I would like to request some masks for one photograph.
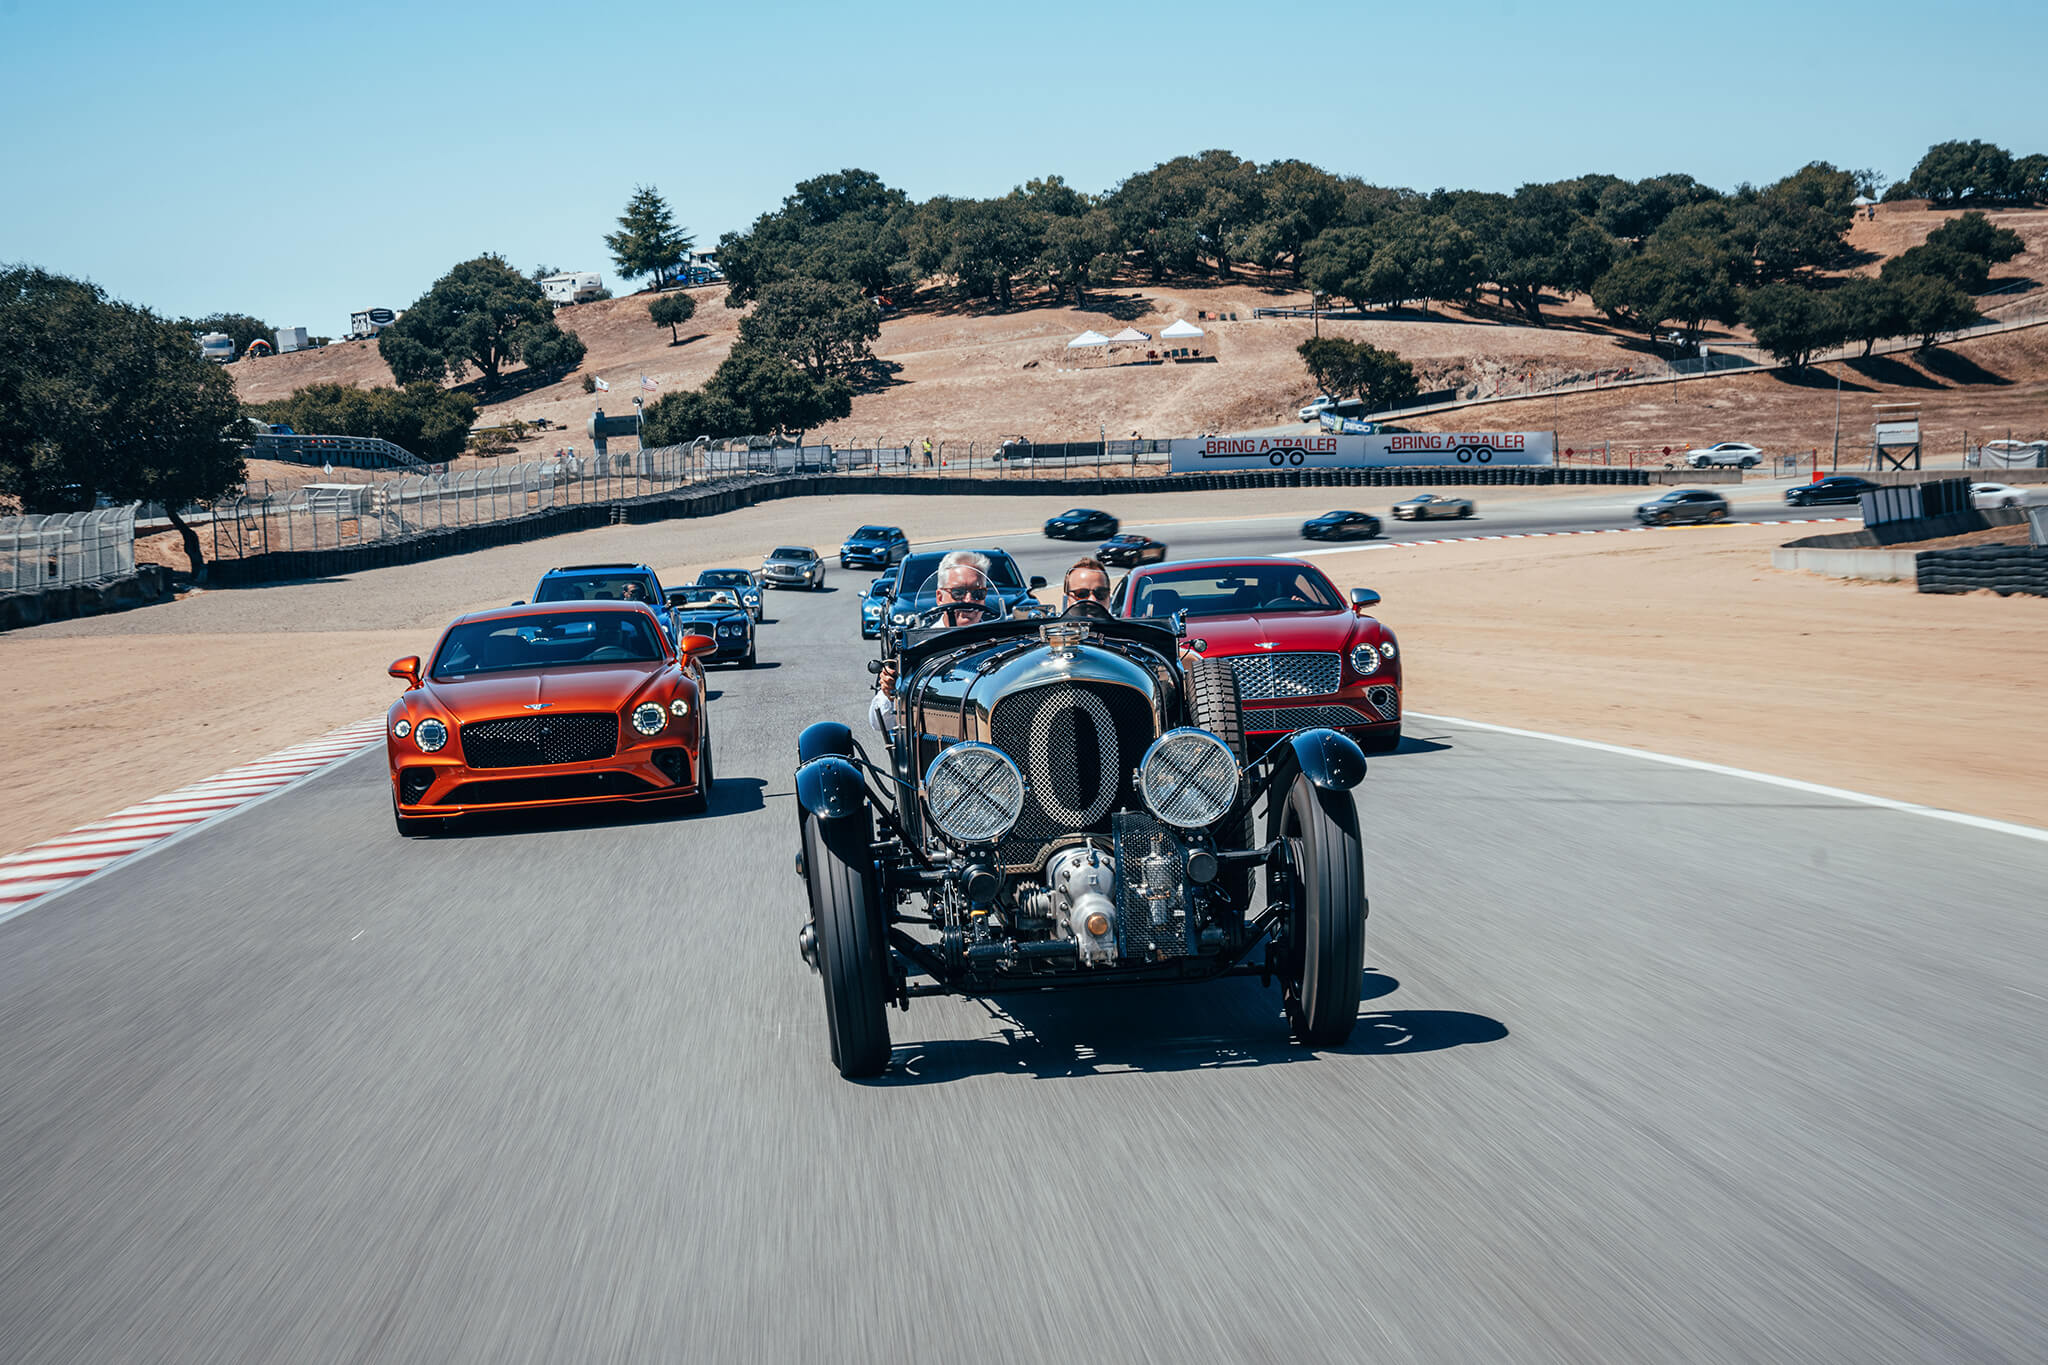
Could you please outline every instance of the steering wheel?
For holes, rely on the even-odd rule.
[[[1298,595],[1290,594],[1273,598],[1261,603],[1259,609],[1266,609],[1285,608],[1295,605],[1313,605],[1308,600]]]
[[[633,652],[621,646],[611,645],[596,648],[587,657],[585,662],[627,661],[633,658]]]

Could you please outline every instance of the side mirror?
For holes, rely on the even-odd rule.
[[[1355,588],[1350,591],[1350,600],[1355,609],[1362,611],[1377,604],[1382,600],[1380,594],[1369,588]]]
[[[691,633],[682,636],[678,643],[678,656],[686,660],[701,655],[713,652],[716,648],[715,639],[701,634]]]
[[[1042,589],[1048,586],[1048,581],[1043,575],[1032,575],[1028,581],[1028,586],[1031,591]]]
[[[884,665],[884,661],[879,658],[873,658],[868,661],[868,670],[871,675],[879,676],[883,669]]]
[[[406,682],[408,691],[418,689],[422,684],[420,672],[420,660],[418,656],[407,656],[394,662],[388,669],[389,674]]]

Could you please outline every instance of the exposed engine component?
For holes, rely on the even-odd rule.
[[[1196,937],[1190,930],[1186,885],[1187,854],[1174,830],[1142,813],[1127,810],[1114,817],[1116,855],[1124,871],[1120,908],[1124,911],[1120,946],[1125,955],[1147,961],[1188,954]]]
[[[1047,863],[1047,887],[1044,893],[1056,936],[1074,941],[1083,965],[1108,965],[1117,961],[1118,949],[1115,860],[1107,852],[1087,844],[1063,849]]]

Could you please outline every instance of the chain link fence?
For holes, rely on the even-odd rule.
[[[134,546],[137,505],[75,513],[0,518],[0,594],[31,593],[47,588],[126,578],[135,572]]]

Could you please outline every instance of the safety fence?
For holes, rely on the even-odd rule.
[[[30,593],[49,588],[125,578],[135,573],[134,546],[137,505],[130,505],[75,513],[0,518],[0,594]]]

